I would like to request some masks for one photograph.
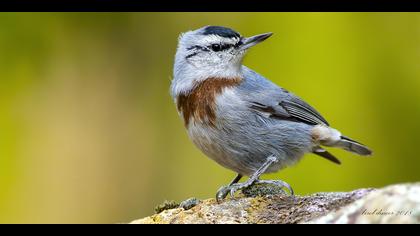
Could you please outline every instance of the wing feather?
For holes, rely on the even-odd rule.
[[[260,102],[251,102],[250,108],[262,113],[269,114],[268,116],[273,118],[291,120],[298,121],[306,123],[313,125],[323,124],[329,126],[329,123],[312,107],[301,100],[296,102],[298,98],[294,97],[293,100],[284,100],[279,102],[277,106],[275,105],[267,105]]]
[[[296,97],[294,97],[293,100],[284,100],[278,103],[281,106],[292,116],[307,122],[315,125],[319,124],[323,124],[329,126],[329,124],[324,117],[312,107],[308,104]]]

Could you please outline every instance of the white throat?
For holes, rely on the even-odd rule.
[[[174,67],[174,77],[172,81],[171,88],[171,94],[173,98],[176,98],[179,94],[183,94],[187,93],[194,88],[196,84],[209,78],[228,78],[237,79],[238,77],[242,78],[241,63],[231,63],[224,65],[220,65],[208,67],[186,62],[183,58],[177,58],[181,55],[177,55]]]

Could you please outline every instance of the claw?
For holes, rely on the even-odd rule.
[[[231,198],[234,198],[236,192],[245,187],[240,184],[234,184],[229,186],[224,186],[220,188],[216,194],[216,199],[219,204],[220,202],[220,201],[226,198],[229,194]]]
[[[238,190],[234,187],[233,186],[230,190],[230,197],[233,198],[234,198],[235,192]]]
[[[219,204],[220,202],[220,201],[226,198],[228,194],[232,198],[234,198],[236,192],[249,186],[250,185],[246,183],[240,184],[236,183],[238,184],[233,184],[228,186],[224,186],[219,189],[216,194],[216,199]]]
[[[222,187],[217,191],[216,196],[216,200],[219,204],[220,202],[220,201],[226,198],[226,197],[229,193],[229,186],[224,186]]]
[[[288,190],[291,196],[294,196],[294,191],[292,187],[288,184],[285,182],[284,181],[285,186]]]

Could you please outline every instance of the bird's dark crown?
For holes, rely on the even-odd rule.
[[[242,36],[237,32],[229,28],[220,26],[207,26],[204,30],[203,35],[212,35],[210,34],[216,35],[227,38],[238,38]]]

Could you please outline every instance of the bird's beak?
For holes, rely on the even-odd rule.
[[[251,37],[245,38],[242,39],[242,44],[240,47],[241,50],[245,50],[261,42],[262,42],[271,36],[274,33],[268,32],[270,33],[266,33],[257,35]]]

